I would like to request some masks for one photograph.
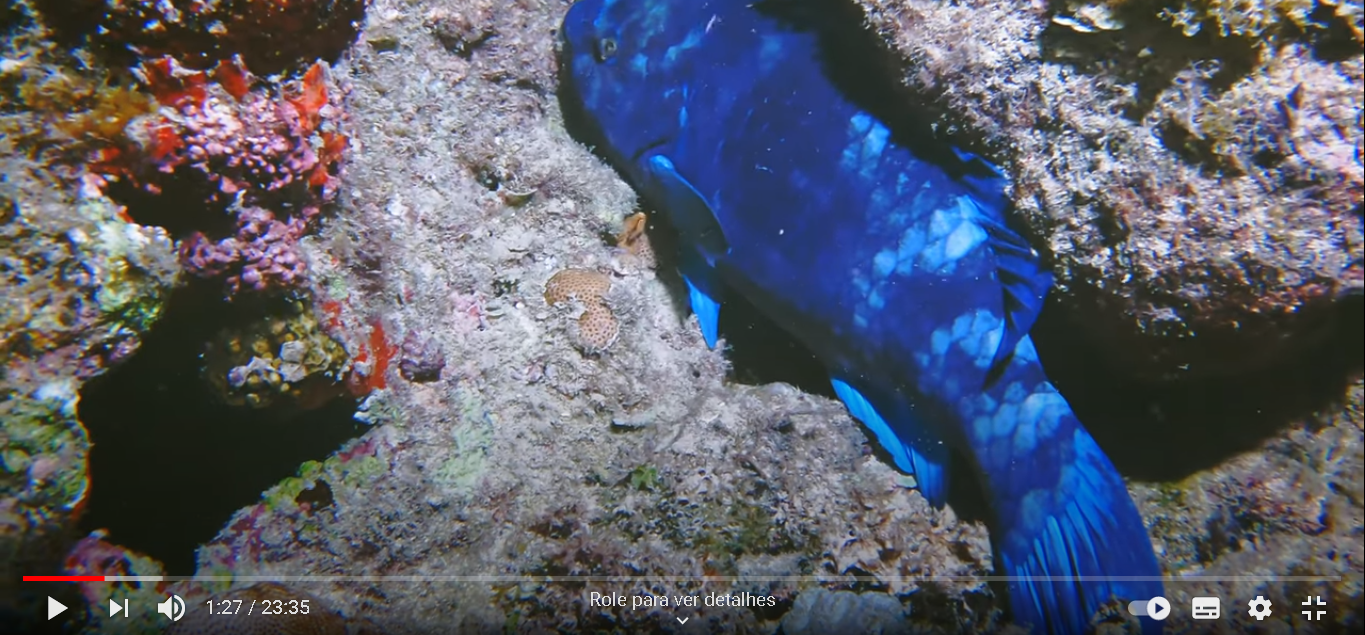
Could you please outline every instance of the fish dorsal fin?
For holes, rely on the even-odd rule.
[[[971,172],[960,179],[970,190],[970,197],[980,212],[978,219],[988,236],[988,242],[995,256],[997,279],[1002,288],[1005,313],[1005,330],[988,372],[988,378],[996,378],[1010,359],[1018,343],[1029,331],[1036,320],[1053,281],[1051,273],[1043,268],[1039,255],[1026,240],[1005,224],[1005,211],[1011,204],[1006,194],[1007,182],[1002,172],[991,163],[976,155],[954,148],[957,157],[972,168]]]
[[[647,158],[646,168],[659,188],[659,193],[664,200],[660,201],[683,243],[695,249],[708,265],[714,266],[716,261],[728,252],[729,246],[721,226],[711,206],[706,199],[689,181],[678,173],[673,163],[666,155],[658,154]]]
[[[987,376],[995,378],[1010,359],[1018,343],[1030,330],[1038,317],[1053,280],[1051,273],[1044,268],[1036,251],[1020,236],[998,220],[987,218],[982,223],[995,256],[997,280],[1002,286],[1005,314],[1004,332]]]

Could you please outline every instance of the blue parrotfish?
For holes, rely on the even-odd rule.
[[[1119,473],[1046,376],[1029,334],[1053,280],[1033,247],[1008,225],[1008,179],[996,166],[966,151],[930,152],[862,105],[838,82],[818,20],[795,20],[788,15],[801,0],[580,0],[569,9],[560,34],[561,101],[580,121],[576,134],[622,174],[641,197],[664,216],[678,235],[677,263],[706,344],[716,347],[718,314],[727,294],[739,294],[810,349],[829,372],[834,392],[934,506],[945,505],[949,460],[964,460],[983,491],[997,570],[1007,578],[1011,616],[1035,632],[1084,633],[1106,612],[1162,595],[1162,573],[1145,526]],[[1142,617],[1144,632],[1160,632],[1159,622]]]

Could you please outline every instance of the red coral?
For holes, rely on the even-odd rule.
[[[213,77],[227,92],[240,102],[250,92],[251,86],[254,81],[254,76],[246,69],[239,55],[230,60],[221,60],[214,70]]]
[[[298,124],[302,130],[310,132],[316,129],[323,108],[327,105],[328,99],[323,77],[323,66],[319,63],[315,63],[307,72],[297,86],[297,95],[286,99],[294,106],[299,119]]]
[[[203,73],[186,70],[170,57],[165,57],[143,63],[140,68],[140,77],[150,90],[159,103],[166,106],[179,107],[189,104],[197,105],[203,102],[205,95],[205,84],[207,80]]]
[[[147,118],[130,126],[130,137],[143,140],[143,157],[149,160],[139,175],[144,184],[181,176],[185,170],[196,172],[215,185],[220,194],[210,194],[211,199],[229,201],[241,192],[247,205],[275,203],[306,205],[329,197],[327,192],[288,191],[328,182],[316,176],[319,169],[326,173],[335,167],[343,145],[333,132],[319,141],[326,154],[321,159],[313,147],[312,134],[324,119],[334,118],[340,110],[329,104],[321,65],[315,65],[302,82],[303,97],[273,98],[268,90],[248,90],[250,79],[243,69],[232,64],[221,66],[212,83],[204,73],[186,70],[169,59],[161,59],[143,66],[143,78],[162,103],[175,108],[178,116]]]
[[[373,391],[387,387],[386,375],[389,365],[399,352],[399,347],[389,341],[381,320],[374,319],[368,341],[351,359],[359,365],[369,364],[369,370],[363,373],[354,369],[347,378],[347,384],[352,394],[358,397],[368,394]]]

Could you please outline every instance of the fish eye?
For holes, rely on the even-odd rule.
[[[617,43],[615,39],[607,37],[599,40],[596,47],[596,57],[599,62],[604,62],[614,56],[617,50]]]

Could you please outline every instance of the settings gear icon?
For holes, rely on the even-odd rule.
[[[1248,602],[1249,610],[1249,615],[1260,621],[1271,615],[1272,602],[1259,595],[1254,599]]]

